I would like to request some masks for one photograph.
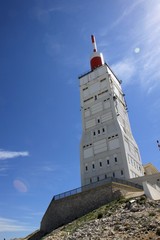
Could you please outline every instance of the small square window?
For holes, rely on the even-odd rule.
[[[98,134],[100,134],[100,130],[98,130]]]
[[[93,133],[94,137],[96,134],[95,130]]]
[[[97,122],[100,123],[100,119],[98,117]]]
[[[100,160],[99,164],[101,168],[102,166],[102,162]]]
[[[95,164],[92,164],[92,168],[95,169]]]
[[[121,175],[124,175],[123,170],[121,170]]]
[[[86,171],[88,171],[88,166],[85,167]]]
[[[105,132],[105,128],[102,129],[103,133]]]
[[[107,165],[109,165],[109,159],[107,159]]]
[[[116,163],[117,163],[118,159],[117,161],[117,157],[114,158]]]

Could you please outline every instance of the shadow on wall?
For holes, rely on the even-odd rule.
[[[39,230],[35,232],[26,239],[29,240],[41,240],[42,238],[43,237],[47,234],[43,231]]]

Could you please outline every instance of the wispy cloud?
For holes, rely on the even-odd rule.
[[[136,73],[135,84],[140,83],[143,88],[148,94],[154,91],[158,85],[160,88],[160,73],[159,68],[160,62],[159,58],[160,52],[160,46],[159,42],[160,36],[160,3],[158,0],[152,1],[144,1],[140,1],[143,8],[143,12],[137,14],[137,21],[134,22],[133,28],[128,30],[128,37],[123,41],[130,41],[131,44],[129,49],[124,52],[124,56],[123,60],[116,62],[112,66],[120,79],[122,77],[125,83],[131,83],[131,79]],[[132,13],[131,9],[120,17],[119,21],[117,20],[115,24],[118,25],[127,15]],[[131,8],[135,10],[139,6],[135,4]]]
[[[131,59],[127,59],[127,58],[125,59],[120,62],[113,64],[111,67],[115,72],[119,79],[123,79],[124,83],[127,84],[128,84],[135,73],[135,67],[133,63],[133,60]]]
[[[29,156],[29,152],[27,151],[22,152],[20,151],[21,152],[13,151],[8,151],[7,149],[7,151],[0,149],[0,160],[11,159],[11,158],[24,157]]]
[[[33,227],[27,226],[27,224],[20,222],[16,220],[4,218],[0,217],[0,232],[12,232],[27,231],[32,231],[33,229]]]
[[[0,161],[0,176],[6,177],[7,175],[8,177],[7,170],[10,168],[7,162],[5,161]]]
[[[47,166],[43,166],[38,170],[40,170],[44,172],[51,172],[55,171],[55,168],[53,166],[49,166],[45,165]]]
[[[126,2],[123,7],[123,11],[118,17],[111,25],[110,23],[110,26],[104,29],[103,28],[100,34],[102,36],[103,36],[107,35],[109,31],[110,31],[119,25],[124,21],[125,21],[128,16],[131,15],[134,10],[136,10],[137,7],[145,1],[146,0],[140,0],[136,1],[129,2],[129,5],[127,1],[127,5],[126,6]]]
[[[54,165],[50,163],[45,163],[44,165],[40,165],[35,167],[34,170],[33,172],[32,170],[32,175],[37,176],[37,175],[40,176],[45,174],[49,174],[55,172],[59,169],[59,166],[58,165]]]
[[[72,79],[70,78],[67,82],[66,80],[66,84],[69,86],[76,86],[77,88],[77,84],[75,80],[76,79]]]
[[[64,47],[64,43],[60,43],[60,42],[56,36],[52,34],[46,33],[44,38],[44,42],[47,54],[51,56],[55,56],[54,57],[59,55],[59,54],[63,52]]]
[[[73,65],[73,62],[76,66],[80,64],[80,60],[78,59],[77,58],[76,54],[74,54],[74,51],[72,54],[68,54],[68,50],[70,46],[68,44],[70,43],[64,42],[64,38],[61,38],[60,34],[59,33],[55,34],[47,32],[44,36],[44,40],[43,40],[46,53],[50,56],[51,56],[55,63],[60,62],[58,63],[66,65],[69,67]],[[67,83],[69,84],[67,85],[72,85],[77,82],[74,79],[74,81],[70,79]],[[63,58],[63,62],[62,60]]]
[[[42,211],[38,211],[40,212],[32,212],[31,215],[35,217],[36,216],[43,216],[44,212]]]
[[[31,15],[35,17],[38,21],[44,24],[48,24],[51,20],[55,13],[60,13],[67,14],[75,12],[79,12],[79,10],[83,8],[82,4],[78,3],[74,4],[68,4],[67,1],[59,2],[57,0],[57,4],[55,1],[39,0],[35,2],[37,3],[36,4],[34,8],[31,13]]]
[[[125,6],[125,11],[124,9],[123,14],[118,17],[113,23],[110,27],[111,28],[113,28],[120,24],[122,21],[126,19],[126,17],[128,17],[141,3],[145,1],[144,0],[141,0],[137,1],[133,1],[132,4]]]
[[[146,4],[146,13],[143,22],[144,29],[142,29],[139,40],[141,45],[143,46],[143,53],[141,56],[140,63],[142,67],[141,75],[141,83],[149,88],[152,87],[153,90],[153,85],[156,87],[160,82],[160,71],[158,71],[160,63],[159,57],[160,55],[160,46],[159,42],[160,36],[160,13],[159,15],[160,9],[160,2],[157,0],[155,0],[154,3],[151,1],[147,1]]]
[[[46,24],[47,23],[50,21],[51,15],[57,12],[61,12],[64,11],[64,7],[62,5],[56,6],[48,5],[44,7],[43,1],[39,1],[37,6],[34,8],[32,13],[36,18],[36,19],[42,23]]]

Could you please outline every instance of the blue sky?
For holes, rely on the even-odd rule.
[[[160,138],[160,130],[159,126],[160,120],[160,69],[160,47],[159,43],[160,35],[160,0],[142,0],[90,0],[86,1],[74,0],[4,0],[0,0],[0,24],[1,28],[0,43],[0,240],[24,236],[39,228],[40,221],[49,203],[54,195],[80,186],[80,159],[79,148],[81,133],[81,121],[79,87],[78,76],[90,70],[89,60],[92,50],[90,35],[95,34],[98,48],[103,53],[106,61],[123,82],[123,87],[129,110],[129,115],[133,134],[139,146],[143,163],[151,162],[160,170],[160,154],[155,141]]]

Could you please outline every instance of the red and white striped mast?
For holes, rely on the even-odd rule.
[[[93,53],[90,60],[91,70],[93,70],[99,67],[104,65],[104,61],[103,54],[98,52],[97,53],[97,49],[95,37],[94,35],[91,35],[91,37],[93,48]]]

